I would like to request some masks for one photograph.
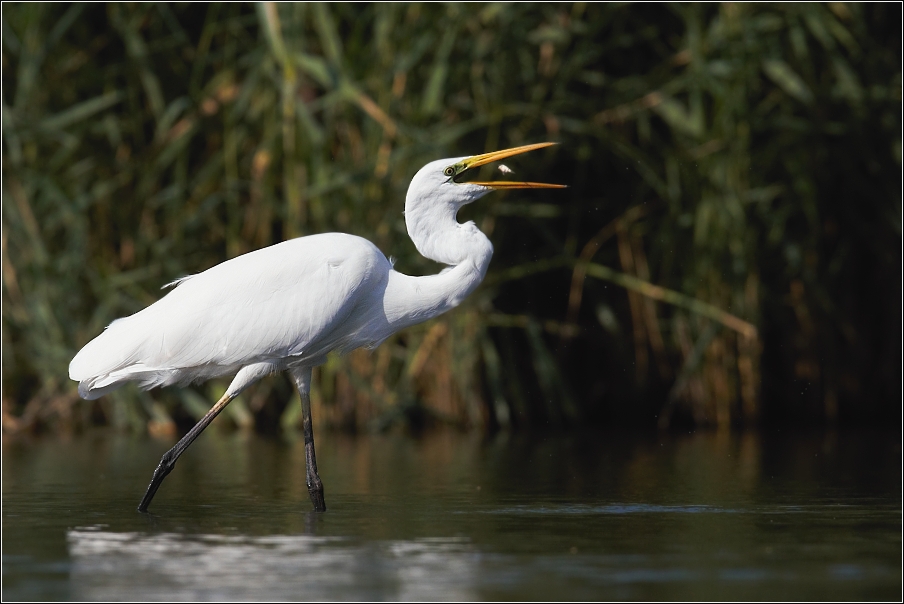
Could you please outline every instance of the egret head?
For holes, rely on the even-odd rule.
[[[522,153],[550,146],[557,143],[546,142],[522,146],[475,156],[443,159],[430,162],[418,171],[410,183],[406,201],[406,214],[412,210],[412,206],[431,205],[444,205],[455,210],[479,198],[493,190],[503,189],[552,188],[565,188],[565,185],[530,182],[500,181],[464,181],[469,170]]]
[[[444,159],[431,162],[419,170],[411,181],[406,198],[405,216],[408,232],[420,253],[426,257],[448,264],[454,265],[467,256],[474,240],[482,240],[488,253],[492,254],[492,246],[483,234],[471,222],[461,225],[464,229],[457,229],[456,214],[460,208],[497,189],[564,188],[564,185],[529,182],[499,181],[466,181],[469,170],[525,152],[546,147],[556,143],[538,143],[474,156]],[[448,228],[452,234],[465,235],[458,246],[452,244],[445,234]],[[473,235],[475,239],[469,244],[467,234]]]

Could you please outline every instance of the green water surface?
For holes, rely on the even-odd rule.
[[[299,440],[223,431],[213,426],[191,447],[163,484],[146,516],[134,511],[160,456],[175,441],[105,432],[59,438],[3,439],[3,600],[11,600],[699,600],[791,600],[901,599],[901,450],[899,433],[637,435],[605,433],[479,437],[443,431],[418,438],[400,435],[344,436],[318,433],[318,461],[326,492],[327,513],[312,513],[305,486],[303,443]]]

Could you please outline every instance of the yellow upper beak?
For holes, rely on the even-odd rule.
[[[461,162],[465,170],[478,167],[493,162],[530,151],[557,144],[550,142],[546,142],[527,145],[493,152],[471,157]],[[568,185],[527,182],[499,181],[482,182],[469,181],[469,184],[479,185],[495,189],[515,189],[538,188],[566,188]]]

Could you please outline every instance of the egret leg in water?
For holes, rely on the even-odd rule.
[[[310,396],[310,385],[312,372],[310,367],[298,370],[293,370],[291,373],[301,396],[303,432],[305,447],[306,473],[306,483],[315,511],[321,512],[326,511],[323,486],[317,470],[312,423]]]
[[[138,507],[138,512],[147,512],[150,503],[164,479],[173,469],[177,460],[186,449],[227,405],[233,398],[227,392],[193,428],[169,450],[163,455],[155,471],[145,494]]]
[[[303,431],[305,446],[306,470],[306,483],[315,511],[320,512],[326,511],[323,486],[317,470],[313,433],[310,397],[311,368],[292,369],[291,374],[301,397]],[[178,458],[236,395],[227,391],[203,418],[172,448],[163,455],[153,475],[147,490],[138,507],[138,512],[147,512],[149,505],[165,477],[172,471]]]
[[[540,143],[474,156],[433,161],[419,170],[411,181],[405,200],[405,220],[409,235],[422,256],[448,266],[439,274],[419,277],[400,274],[382,252],[366,239],[342,233],[327,233],[293,239],[228,260],[205,271],[170,282],[171,292],[144,310],[110,324],[104,332],[84,346],[69,364],[69,377],[79,382],[79,394],[87,400],[96,399],[132,381],[144,389],[235,375],[226,393],[184,438],[162,457],[138,510],[144,512],[179,457],[228,403],[249,385],[270,374],[288,370],[299,389],[302,404],[308,489],[316,511],[325,511],[322,481],[317,473],[309,393],[312,368],[323,364],[330,352],[345,353],[360,347],[373,349],[396,331],[429,320],[455,307],[482,282],[494,250],[490,240],[471,222],[457,223],[457,211],[494,190],[564,188],[560,185],[531,182],[464,180],[469,170],[554,143]]]

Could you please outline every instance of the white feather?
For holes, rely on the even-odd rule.
[[[472,223],[461,225],[454,218],[459,208],[490,191],[485,187],[464,183],[443,187],[442,168],[452,159],[430,164],[414,176],[406,204],[406,219],[412,239],[425,256],[455,267],[438,275],[414,278],[401,274],[371,242],[359,237],[338,233],[319,234],[287,241],[234,258],[200,273],[179,279],[166,286],[177,286],[156,303],[135,314],[115,321],[76,355],[69,367],[70,378],[79,382],[79,394],[92,400],[132,380],[145,389],[239,373],[228,390],[237,392],[265,374],[293,367],[320,365],[331,350],[345,352],[361,346],[372,347],[404,327],[432,318],[460,303],[482,280],[492,254],[492,245]],[[424,190],[435,190],[428,202]]]

